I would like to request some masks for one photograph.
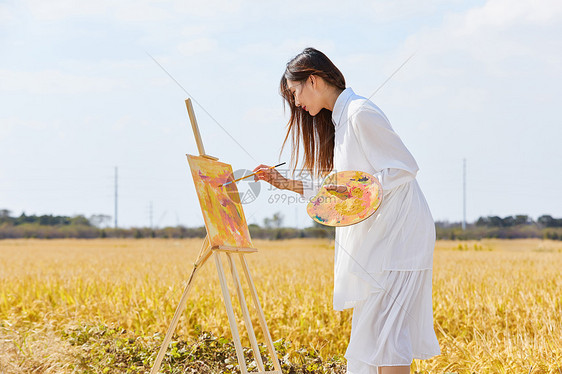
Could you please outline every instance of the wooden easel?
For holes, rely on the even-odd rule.
[[[226,254],[242,313],[258,371],[252,373],[261,373],[282,374],[281,368],[267,326],[261,305],[244,255],[248,253],[257,252],[256,248],[242,248],[226,246],[211,246],[208,234],[204,241],[187,284],[169,327],[150,374],[157,374],[180,317],[186,306],[188,293],[197,273],[209,258],[214,254],[218,274],[236,352],[241,374],[248,374],[248,370],[246,365],[237,325],[221,259],[221,251]],[[274,371],[266,371],[261,356],[247,305],[234,259],[235,254],[239,257],[244,275],[250,288],[250,293],[266,343],[270,355],[273,362]],[[200,156],[216,161],[218,158],[206,155],[201,138],[192,105],[191,100],[187,98],[186,105]]]

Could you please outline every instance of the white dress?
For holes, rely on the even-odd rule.
[[[367,172],[377,177],[383,188],[383,198],[381,206],[375,214],[366,220],[354,225],[336,228],[333,302],[335,311],[354,307],[350,341],[345,356],[348,362],[348,373],[376,373],[379,366],[410,365],[413,358],[424,359],[438,355],[440,351],[433,327],[432,292],[432,267],[435,238],[434,222],[424,196],[415,179],[418,167],[414,159],[392,128],[384,113],[370,101],[355,94],[349,87],[339,95],[334,107],[332,118],[335,128],[334,171],[357,170]],[[315,195],[321,183],[315,183],[304,189],[304,197],[309,198]]]

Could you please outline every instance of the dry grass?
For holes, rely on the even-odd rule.
[[[198,240],[5,240],[0,242],[0,372],[18,373],[69,372],[75,356],[67,342],[61,339],[60,332],[76,326],[98,324],[121,327],[147,337],[166,331],[202,242]],[[443,354],[431,360],[414,362],[413,369],[433,373],[562,373],[562,242],[532,240],[502,241],[489,240],[477,242],[437,242],[434,266],[434,308],[435,326]],[[318,351],[324,358],[344,354],[349,334],[351,313],[332,311],[333,245],[323,240],[291,240],[278,242],[254,241],[260,252],[247,257],[273,339],[286,338],[292,342],[294,348],[304,347]],[[176,332],[184,336],[194,336],[196,325],[220,335],[230,334],[214,263],[210,261],[202,270],[191,292],[187,308]]]

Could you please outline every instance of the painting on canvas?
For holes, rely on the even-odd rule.
[[[247,224],[242,207],[236,184],[232,182],[226,186],[221,185],[234,179],[231,165],[197,156],[187,155],[196,190],[199,200],[211,246],[224,246],[242,248],[253,248]]]

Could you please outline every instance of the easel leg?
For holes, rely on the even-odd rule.
[[[241,374],[248,374],[242,347],[239,335],[235,317],[233,310],[232,305],[231,299],[229,293],[219,252],[215,252],[215,260],[216,264],[222,291],[225,305],[229,321],[234,343],[236,350],[238,360],[240,367]]]
[[[159,370],[164,357],[180,317],[184,310],[187,302],[187,296],[192,284],[192,282],[197,272],[210,256],[213,253],[211,252],[207,236],[203,242],[203,246],[200,252],[191,274],[180,301],[177,307],[171,323],[161,346],[154,364],[149,374],[157,374]]]
[[[256,309],[258,313],[259,320],[270,355],[272,359],[275,370],[279,373],[282,373],[281,367],[278,360],[273,344],[271,337],[269,333],[263,312],[253,281],[251,277],[247,263],[245,258],[243,254],[239,254],[242,267],[248,283],[250,286],[250,292]]]
[[[235,264],[231,254],[227,252],[226,254],[230,267],[242,312],[244,320],[252,348],[253,352],[257,365],[259,371],[261,372],[265,371],[262,359],[257,342],[246,302],[241,284]]]

